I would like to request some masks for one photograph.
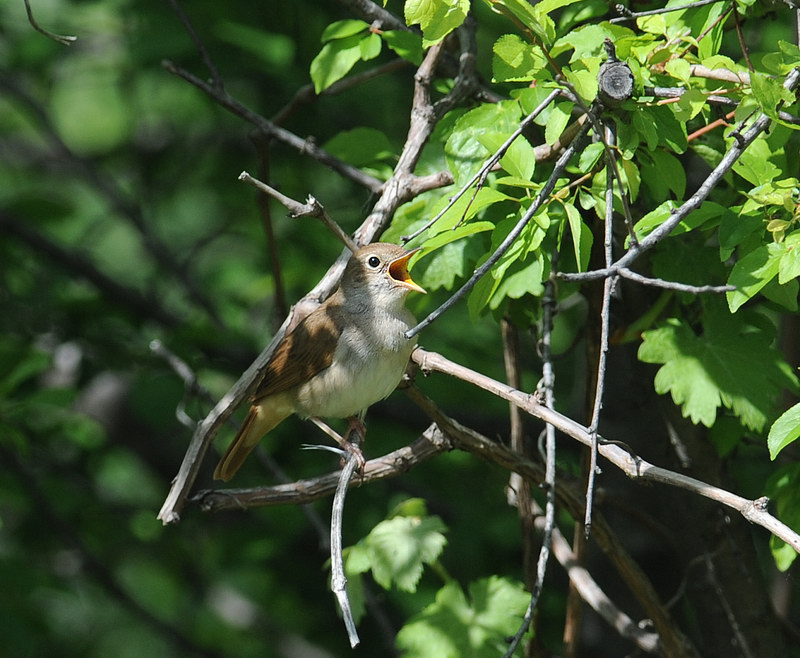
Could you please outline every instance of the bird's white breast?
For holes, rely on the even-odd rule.
[[[296,411],[299,415],[341,418],[355,415],[390,394],[400,381],[407,365],[410,354],[416,343],[416,339],[406,339],[403,333],[414,325],[414,318],[407,310],[401,308],[387,312],[376,312],[360,317],[358,321],[350,324],[343,330],[331,365],[297,389]]]

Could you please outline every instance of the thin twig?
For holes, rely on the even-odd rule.
[[[663,8],[637,12],[633,12],[623,5],[619,4],[615,5],[615,8],[618,13],[624,14],[623,16],[611,19],[609,23],[619,23],[635,19],[641,17],[666,13],[696,8],[723,1],[724,0],[696,0],[696,1],[681,5]]]
[[[487,260],[475,270],[469,279],[452,295],[442,304],[414,327],[405,333],[407,339],[415,336],[453,306],[471,290],[474,286],[499,260],[516,240],[553,190],[557,180],[563,173],[589,128],[589,123],[583,125],[571,144],[558,159],[550,176],[541,189],[526,212],[502,242]]]
[[[551,549],[552,535],[555,525],[556,461],[555,427],[548,422],[545,426],[545,475],[543,485],[546,493],[545,516],[542,543],[538,557],[535,582],[531,588],[531,597],[525,614],[519,628],[510,642],[504,658],[511,658],[531,624],[543,587]],[[542,301],[543,311],[541,339],[539,345],[542,361],[542,378],[537,393],[543,396],[545,406],[550,409],[554,409],[555,403],[554,391],[555,385],[555,376],[552,357],[552,336],[553,322],[556,310],[555,283],[552,275],[545,283],[545,294]],[[554,272],[557,267],[557,252],[554,252],[552,265]],[[536,503],[529,499],[528,506]]]
[[[491,155],[471,178],[456,194],[449,198],[448,204],[433,218],[420,228],[409,235],[402,237],[402,242],[407,243],[414,239],[433,226],[467,191],[479,178],[484,177],[493,166],[502,158],[513,143],[524,131],[531,122],[548,107],[559,94],[561,90],[555,89],[530,113],[522,120],[517,128],[498,149],[495,153]]]
[[[736,287],[731,285],[723,285],[719,286],[709,285],[697,286],[655,278],[644,276],[627,268],[622,268],[617,273],[622,277],[646,285],[682,292],[693,294],[716,293],[724,293],[736,290]]]
[[[177,0],[168,0],[170,5],[183,25],[211,76],[213,86],[220,91],[224,89],[223,81],[217,68],[210,56],[204,43],[197,33],[188,17],[179,4]]]
[[[598,452],[632,479],[662,483],[682,489],[718,502],[737,511],[749,521],[763,527],[800,553],[800,535],[773,516],[767,510],[768,500],[764,498],[750,500],[691,477],[656,466],[633,454],[616,443],[603,440],[598,444]],[[552,425],[561,432],[587,446],[591,446],[591,437],[588,428],[540,403],[530,394],[516,390],[487,376],[449,360],[439,354],[416,347],[411,359],[419,365],[423,372],[438,371],[468,382],[517,405],[528,414]]]
[[[375,193],[379,193],[383,185],[381,181],[346,163],[319,147],[311,139],[304,139],[277,125],[250,109],[228,94],[226,90],[217,88],[171,62],[165,59],[161,64],[165,70],[185,80],[202,91],[224,108],[255,126],[266,134],[327,166],[341,175]]]
[[[605,278],[600,319],[601,323],[600,340],[592,415],[589,427],[591,446],[586,491],[586,501],[584,521],[584,534],[588,537],[591,531],[593,502],[596,476],[598,471],[597,462],[598,432],[603,400],[606,370],[607,354],[609,347],[611,297],[617,280],[616,276]],[[605,196],[606,202],[604,224],[604,248],[605,262],[607,267],[613,263],[613,198],[614,176],[609,169],[607,173]],[[604,139],[610,148],[616,144],[616,136],[611,123],[606,125]]]
[[[314,217],[320,219],[323,223],[353,254],[358,250],[358,246],[328,214],[324,207],[315,197],[309,196],[305,204],[300,203],[259,180],[253,178],[248,172],[244,171],[239,176],[239,180],[249,183],[264,193],[276,199],[289,210],[292,217]]]
[[[734,18],[734,23],[737,36],[741,50],[749,71],[752,73],[754,69],[749,53],[749,49],[747,46],[742,30],[740,16],[736,6],[736,2],[732,2],[731,8]]]
[[[289,306],[287,301],[277,237],[275,233],[270,203],[267,194],[257,194],[257,203],[266,240],[270,267],[272,272],[274,291],[274,310],[271,315],[274,324],[273,329],[278,327],[282,319],[289,313]],[[258,132],[251,137],[258,154],[259,162],[259,180],[270,180],[270,138],[262,133]]]
[[[65,35],[56,34],[40,26],[33,15],[29,0],[24,0],[27,16],[30,24],[35,30],[49,38],[61,44],[69,46],[77,40],[77,36]]]
[[[572,550],[568,542],[559,529],[555,527],[552,532],[553,555],[566,571],[571,584],[582,598],[603,619],[623,637],[631,640],[640,649],[648,653],[658,653],[661,645],[659,635],[644,629],[634,622],[630,617],[617,607],[601,588],[587,569],[579,564],[578,557]],[[546,519],[539,518],[535,526],[543,533],[546,527]],[[542,509],[533,501],[534,509],[541,515]]]
[[[347,581],[344,571],[342,544],[342,520],[347,489],[359,462],[354,452],[345,452],[345,464],[341,471],[334,497],[332,508],[330,534],[331,556],[331,588],[336,597],[342,613],[351,648],[355,648],[360,642],[353,617],[346,586]]]

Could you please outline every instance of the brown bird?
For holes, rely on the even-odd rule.
[[[303,418],[313,417],[350,418],[351,428],[361,423],[355,417],[372,404],[388,396],[400,382],[417,338],[407,339],[403,334],[417,323],[403,304],[409,291],[427,292],[410,278],[407,267],[408,261],[416,250],[408,252],[395,244],[373,243],[357,250],[347,264],[337,291],[305,318],[281,341],[267,365],[262,383],[253,396],[249,413],[235,438],[215,469],[214,478],[227,481],[236,473],[248,455],[264,435],[293,413]]]

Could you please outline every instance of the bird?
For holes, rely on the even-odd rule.
[[[267,363],[261,382],[251,398],[252,405],[244,422],[214,471],[214,479],[226,481],[231,479],[263,436],[292,414],[305,418],[349,418],[349,431],[365,428],[360,418],[370,405],[388,396],[401,381],[417,338],[406,338],[405,333],[417,323],[414,316],[404,305],[409,292],[427,293],[424,289],[413,281],[408,271],[408,261],[419,249],[408,251],[398,245],[377,242],[361,247],[354,252],[346,265],[338,288],[331,296],[293,328],[280,342]]]

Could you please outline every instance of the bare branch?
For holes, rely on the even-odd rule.
[[[203,511],[216,511],[248,509],[253,507],[308,503],[332,495],[337,487],[340,471],[335,471],[315,478],[275,486],[244,489],[202,490],[192,497],[192,502],[198,503]],[[437,428],[433,425],[411,444],[385,455],[366,462],[358,483],[368,483],[398,476],[406,472],[412,467],[452,448],[451,444]]]
[[[182,78],[202,91],[227,110],[252,124],[266,134],[327,166],[344,177],[376,193],[380,192],[383,185],[381,181],[346,163],[319,147],[310,140],[305,140],[273,123],[250,109],[231,96],[223,89],[218,89],[171,62],[167,60],[161,63],[167,71]]]
[[[671,290],[693,294],[714,293],[725,293],[731,291],[736,290],[735,286],[728,285],[716,286],[711,285],[697,286],[682,283],[644,276],[633,271],[627,268],[623,268],[619,270],[618,274],[623,277],[642,284]]]
[[[615,443],[601,439],[598,449],[599,454],[616,466],[632,479],[656,482],[683,489],[718,502],[737,511],[749,521],[763,527],[800,553],[800,535],[767,512],[768,498],[750,500],[691,477],[656,466],[631,453]],[[525,412],[552,425],[561,432],[587,446],[591,446],[591,437],[588,429],[569,418],[542,405],[532,395],[519,391],[459,364],[455,363],[436,353],[417,348],[412,354],[412,360],[419,365],[423,372],[437,371],[459,378],[517,405]]]
[[[666,13],[701,7],[710,4],[714,4],[724,0],[697,0],[686,4],[663,8],[637,12],[633,12],[623,5],[618,3],[615,8],[618,13],[624,14],[623,16],[611,19],[609,23],[619,23],[635,19],[641,17]]]
[[[177,0],[167,0],[170,5],[183,25],[211,76],[212,82],[214,87],[220,90],[224,88],[223,81],[219,72],[209,54],[204,43],[197,33],[188,17],[179,4]]]
[[[314,196],[309,196],[305,204],[301,204],[268,185],[254,178],[244,170],[239,176],[239,180],[249,183],[264,193],[276,199],[290,211],[292,217],[314,217],[320,219],[325,226],[353,253],[357,252],[358,246],[329,215],[320,202]]]

